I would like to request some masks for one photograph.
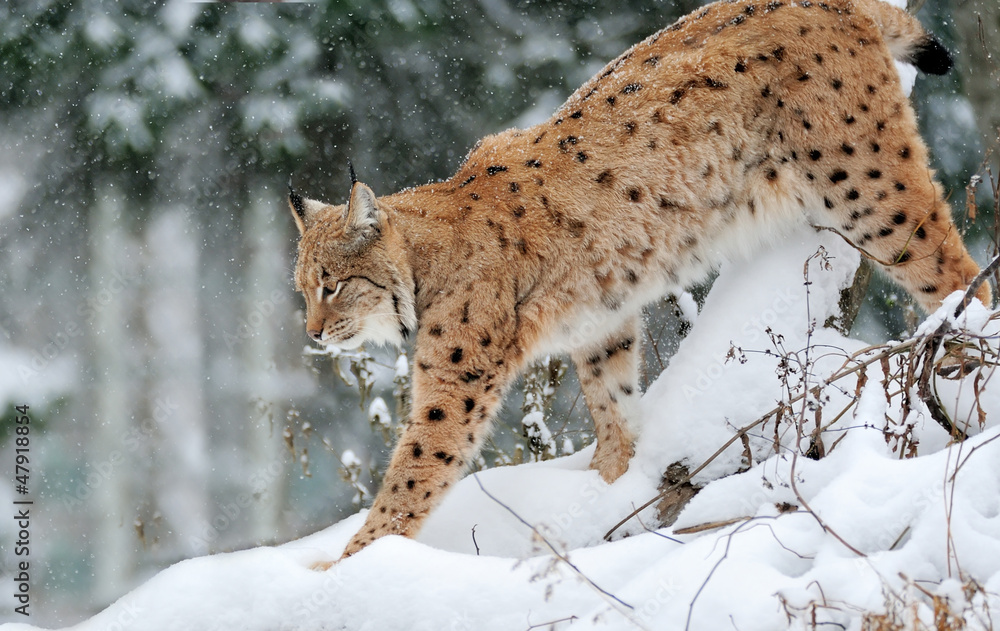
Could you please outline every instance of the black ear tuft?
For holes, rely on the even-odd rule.
[[[352,186],[358,182],[357,176],[353,166],[352,160],[348,159],[348,163],[351,182]]]
[[[921,71],[928,74],[945,75],[953,66],[953,60],[949,51],[932,35],[928,34],[926,38],[914,51],[911,56],[912,63]]]
[[[289,197],[289,201],[293,208],[300,218],[305,219],[305,208],[303,198],[297,193],[295,191],[292,186],[292,179],[289,175],[288,183]]]

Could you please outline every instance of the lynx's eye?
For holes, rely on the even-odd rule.
[[[332,290],[328,287],[324,286],[322,295],[322,299],[325,300],[331,297],[337,297],[343,288],[344,282],[340,281],[336,283],[335,289]]]

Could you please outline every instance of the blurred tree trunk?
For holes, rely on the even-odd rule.
[[[282,288],[288,282],[284,257],[283,230],[275,218],[286,219],[282,202],[275,203],[273,190],[257,189],[252,192],[252,200],[248,214],[246,235],[250,264],[247,270],[242,326],[246,326],[249,337],[245,345],[243,359],[247,374],[246,389],[251,398],[250,413],[255,422],[249,429],[250,480],[253,496],[251,538],[258,543],[272,542],[284,530],[281,526],[281,511],[285,503],[285,493],[284,418],[276,418],[273,402],[282,398],[282,382],[275,367],[275,324],[285,312]]]
[[[87,485],[94,490],[94,509],[91,513],[99,523],[93,547],[95,590],[99,602],[112,602],[131,586],[136,562],[136,540],[133,533],[134,504],[130,489],[131,458],[122,446],[134,412],[129,391],[129,369],[125,350],[128,346],[126,302],[131,294],[126,285],[113,283],[113,279],[119,278],[125,241],[122,226],[123,203],[114,188],[104,187],[99,189],[89,228],[91,259],[91,294],[88,304],[93,311],[93,362],[95,377],[95,411],[97,424],[88,447],[88,473],[85,479]]]
[[[199,256],[201,240],[196,222],[190,221],[184,208],[170,207],[159,210],[147,229],[148,267],[145,274],[148,293],[145,300],[147,329],[153,342],[151,383],[148,389],[152,414],[159,440],[153,455],[155,462],[153,485],[156,503],[164,522],[155,533],[166,548],[161,552],[169,558],[196,556],[209,552],[205,533],[215,512],[209,510],[209,460],[202,389],[203,385],[201,313],[199,302]]]
[[[965,91],[974,109],[985,146],[992,146],[996,143],[1000,126],[1000,2],[996,0],[954,0],[954,21],[960,49],[958,63],[959,70],[962,74]]]

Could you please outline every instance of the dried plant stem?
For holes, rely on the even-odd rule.
[[[807,393],[801,393],[778,405],[753,422],[741,428],[714,453],[682,479],[640,506],[612,527],[603,537],[608,541],[618,529],[641,512],[671,492],[689,482],[733,444],[753,429],[765,423],[770,419],[804,398]],[[847,368],[848,365],[859,357],[876,349],[884,348],[884,344],[859,350],[848,357],[840,369],[824,381],[824,386],[854,374],[872,364],[883,360],[894,355],[910,351],[914,346],[916,340],[908,340],[892,346]]]
[[[674,535],[684,535],[697,533],[721,528],[738,523],[748,521],[754,518],[750,516],[736,518],[712,522],[703,523],[698,525],[674,530]]]
[[[934,359],[946,336],[952,329],[952,322],[946,319],[930,334],[922,338],[915,354],[917,360],[923,361],[917,382],[919,398],[927,407],[932,418],[956,440],[965,440],[966,434],[954,424],[942,407],[931,385]],[[962,301],[956,308],[953,317],[958,318],[964,311],[982,284],[1000,265],[1000,256],[996,256],[974,279],[968,288]]]
[[[478,476],[474,474],[473,476],[484,494],[508,512],[516,519],[531,530],[556,558],[566,564],[582,581],[607,598],[630,611],[634,610],[633,606],[625,602],[613,594],[600,587],[572,562],[565,553],[560,550],[540,532],[538,528],[527,521],[509,506],[486,490]],[[628,611],[623,611],[619,609],[619,613],[625,616],[634,624],[641,627],[631,616]]]

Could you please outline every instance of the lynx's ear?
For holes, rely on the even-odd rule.
[[[301,236],[312,224],[316,214],[324,205],[304,198],[293,190],[291,183],[291,178],[289,178],[288,186],[289,190],[289,206]]]
[[[376,238],[381,232],[384,217],[378,207],[375,195],[369,187],[362,183],[355,181],[353,184],[347,210],[346,220],[348,228],[358,233],[360,237],[366,239]]]

